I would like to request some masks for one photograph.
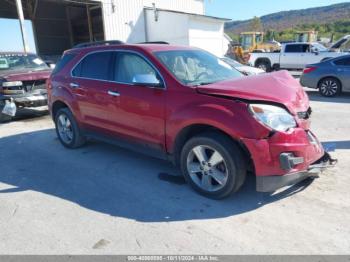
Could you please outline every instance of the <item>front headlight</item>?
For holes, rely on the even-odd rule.
[[[293,116],[284,109],[281,107],[271,105],[263,104],[250,104],[249,106],[249,110],[254,117],[260,122],[266,126],[274,130],[279,131],[286,131],[290,128],[296,127],[296,122]]]
[[[17,86],[21,86],[24,84],[20,81],[10,81],[8,82],[3,82],[2,85],[4,87],[10,87]]]

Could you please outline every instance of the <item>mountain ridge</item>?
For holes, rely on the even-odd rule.
[[[350,19],[350,2],[340,3],[326,6],[316,7],[296,10],[282,11],[266,15],[260,17],[261,22],[265,31],[268,30],[274,30],[278,31],[296,27],[300,25],[319,24],[323,24],[332,23],[338,21]],[[225,25],[225,31],[232,33],[237,34],[244,31],[250,31],[250,23],[252,19],[244,20],[228,22]]]

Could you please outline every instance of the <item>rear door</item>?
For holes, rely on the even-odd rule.
[[[153,145],[158,148],[164,149],[165,141],[165,108],[166,90],[164,81],[156,67],[143,55],[133,51],[118,51],[115,57],[115,68],[113,76],[114,80],[117,84],[115,91],[119,94],[119,105],[116,113],[114,117],[120,131],[124,136]],[[157,80],[160,85],[147,83],[151,79]]]
[[[111,117],[116,110],[118,103],[113,96],[109,95],[109,91],[114,88],[115,83],[112,82],[113,58],[116,52],[110,51],[99,51],[87,54],[72,70],[72,77],[69,84],[71,89],[75,96],[81,115],[83,123],[89,127],[100,131],[104,130],[115,131],[115,126]]]

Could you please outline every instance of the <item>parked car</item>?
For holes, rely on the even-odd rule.
[[[36,54],[28,54],[17,52],[1,52],[0,55],[0,122],[10,120],[15,113],[16,108],[29,107],[35,107],[42,106],[47,104],[47,93],[45,83],[51,72],[51,70]],[[12,109],[11,113],[7,113],[7,105],[10,105]]]
[[[301,70],[308,64],[317,63],[326,59],[337,57],[344,55],[344,53],[340,52],[336,52],[330,51],[325,47],[318,43],[287,43],[282,45],[280,52],[269,52],[251,53],[248,63],[253,66],[260,68],[268,72],[274,69]]]
[[[49,107],[60,142],[67,148],[76,148],[82,146],[91,137],[117,144],[169,160],[179,167],[188,183],[198,192],[210,198],[223,198],[238,190],[244,184],[248,169],[256,174],[258,191],[273,191],[281,187],[298,182],[317,173],[329,159],[322,146],[310,129],[310,109],[308,97],[298,82],[285,71],[246,77],[215,56],[202,50],[188,47],[157,44],[136,44],[102,45],[75,49],[66,51],[47,83]]]
[[[306,87],[318,89],[321,95],[328,97],[332,97],[339,94],[343,91],[350,91],[350,54],[345,56],[339,57],[327,60],[323,62],[315,64],[307,65],[300,79],[301,84]]]
[[[232,67],[236,69],[242,73],[243,74],[248,76],[252,75],[256,75],[260,74],[265,73],[265,71],[259,68],[252,67],[250,66],[244,65],[240,63],[235,60],[228,57],[223,57],[222,60],[229,64]]]

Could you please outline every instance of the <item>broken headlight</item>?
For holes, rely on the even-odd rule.
[[[296,127],[296,122],[294,118],[288,111],[281,107],[277,106],[270,105],[264,104],[250,104],[249,109],[250,113],[261,123],[271,129],[278,131],[286,131],[291,128]]]

